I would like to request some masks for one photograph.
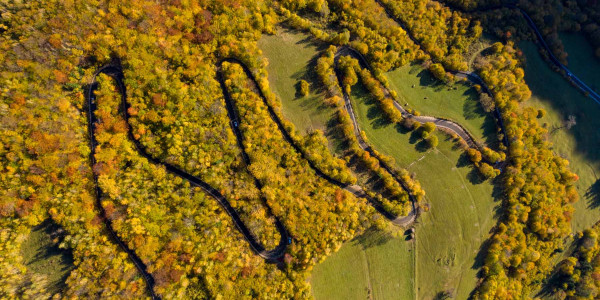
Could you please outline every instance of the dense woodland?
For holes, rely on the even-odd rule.
[[[598,243],[598,236],[599,224],[594,226],[581,232],[577,233],[573,251],[571,255],[563,260],[558,264],[552,277],[548,283],[547,292],[555,294],[562,298],[568,297],[574,299],[590,299],[597,298],[600,293],[600,246]]]
[[[19,250],[32,228],[49,218],[66,232],[60,247],[71,249],[75,261],[60,297],[147,298],[146,284],[133,263],[109,235],[96,204],[93,175],[98,175],[103,197],[100,202],[118,235],[142,260],[155,280],[154,291],[163,298],[284,299],[311,297],[306,279],[313,266],[371,225],[384,226],[386,220],[362,200],[317,176],[303,155],[329,176],[348,184],[357,183],[356,172],[373,179],[364,189],[390,212],[404,216],[410,208],[407,189],[421,202],[425,193],[415,177],[400,168],[391,174],[379,162],[395,163],[383,153],[370,154],[360,148],[349,116],[343,107],[343,92],[361,83],[373,95],[391,123],[401,123],[428,138],[433,126],[408,123],[391,108],[384,72],[415,61],[428,65],[435,76],[452,84],[446,70],[466,70],[468,48],[486,31],[502,38],[471,66],[492,90],[493,103],[501,112],[510,146],[500,152],[468,150],[470,158],[502,189],[500,220],[490,237],[480,282],[472,296],[477,299],[525,299],[552,277],[557,296],[597,296],[598,226],[579,234],[574,254],[554,267],[555,252],[567,248],[563,241],[570,232],[571,203],[578,200],[573,183],[578,176],[569,171],[568,162],[553,153],[536,118],[538,112],[519,105],[531,96],[513,39],[532,37],[517,11],[505,8],[489,14],[484,9],[498,4],[492,1],[369,0],[193,1],[53,1],[5,1],[0,4],[0,158],[0,298],[47,298],[46,278],[27,269]],[[257,92],[262,91],[281,119],[279,100],[270,92],[264,60],[256,44],[261,35],[274,33],[277,25],[304,30],[328,46],[316,63],[316,72],[327,94],[323,101],[336,109],[335,128],[344,138],[347,151],[339,158],[330,153],[322,131],[302,136],[285,120],[286,129],[301,148],[303,156],[284,139]],[[174,165],[205,180],[227,198],[267,249],[276,246],[280,236],[273,224],[274,215],[283,221],[293,240],[280,264],[269,264],[253,253],[226,213],[213,198],[139,155],[126,133],[129,129],[154,158]],[[583,31],[593,46],[600,50],[600,9],[596,1],[521,1],[520,5],[530,13],[558,54],[563,47],[555,40],[558,30]],[[98,75],[96,165],[90,167],[85,94],[96,70],[109,63],[122,65],[131,118],[127,123],[120,108],[120,95],[111,77]],[[235,103],[251,164],[246,167],[231,129],[215,64],[224,57],[236,57],[251,69],[258,86],[235,64],[223,63],[226,86]],[[335,64],[336,46],[351,45],[370,61],[373,72],[360,68],[356,60],[344,56]],[[482,161],[482,157],[506,156],[506,164],[501,174]],[[336,71],[342,73],[343,85],[339,86]],[[264,188],[259,189],[252,178],[256,177]],[[429,138],[430,147],[438,143]]]

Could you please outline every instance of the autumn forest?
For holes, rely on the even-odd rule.
[[[425,0],[239,0],[25,1],[0,0],[0,285],[1,299],[148,299],[347,299],[339,290],[352,289],[358,276],[340,266],[358,263],[356,256],[337,266],[333,263],[354,243],[361,242],[362,256],[396,243],[408,251],[386,252],[385,259],[411,262],[393,272],[407,280],[412,297],[380,292],[399,283],[388,278],[381,283],[376,274],[390,274],[366,259],[368,299],[549,299],[592,299],[600,297],[600,217],[594,217],[600,202],[600,180],[579,172],[579,154],[592,171],[600,167],[598,132],[585,120],[598,118],[600,77],[593,66],[600,66],[600,2],[592,0],[565,1]],[[463,255],[455,249],[418,250],[450,238],[429,225],[440,213],[440,194],[467,193],[494,208],[477,241],[463,240],[476,250]],[[442,268],[459,265],[434,254],[441,250],[453,251],[475,275],[463,275],[469,283],[437,282],[434,298],[417,281],[417,273],[439,272],[420,262],[430,260]],[[552,123],[561,108],[541,96],[532,75],[555,77],[569,89],[570,101],[579,111]],[[580,37],[589,53],[582,64],[564,38],[566,33]],[[459,221],[476,216],[458,208],[443,211]],[[426,161],[441,155],[452,164],[450,171]],[[326,269],[337,277],[321,285],[317,278]],[[451,170],[466,170],[461,185],[445,185],[458,179]],[[572,135],[579,144],[568,151],[561,146]],[[542,60],[544,69],[530,71],[535,59]],[[434,240],[420,239],[423,231],[433,232]],[[374,231],[385,238],[367,244]],[[593,221],[579,227],[581,213]],[[580,143],[579,132],[591,132]]]

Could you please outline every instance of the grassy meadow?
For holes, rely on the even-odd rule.
[[[347,243],[323,262],[315,266],[311,278],[312,293],[315,299],[340,300],[385,299],[414,299],[414,243],[405,241],[403,236],[396,236],[382,231],[368,230],[367,232]]]
[[[426,192],[426,197],[431,209],[422,215],[416,227],[416,283],[418,299],[433,299],[439,292],[450,291],[459,299],[466,299],[475,286],[479,251],[491,228],[496,223],[495,212],[494,188],[490,182],[482,182],[461,151],[443,134],[438,134],[440,143],[437,149],[427,149],[417,136],[398,127],[387,124],[381,117],[382,115],[372,99],[359,84],[352,90],[352,99],[360,126],[376,149],[395,158],[397,165],[415,173]]]
[[[457,299],[466,299],[475,286],[479,251],[495,221],[495,209],[498,204],[494,199],[494,188],[490,182],[482,182],[461,151],[444,134],[436,133],[441,141],[437,149],[427,149],[417,136],[384,121],[381,111],[359,83],[351,92],[359,123],[373,146],[379,151],[395,158],[397,165],[413,171],[427,193],[427,201],[432,209],[420,217],[415,241],[405,241],[403,237],[394,237],[380,231],[369,231],[342,246],[339,250],[314,268],[310,279],[314,299],[432,299],[440,292],[451,291]],[[325,128],[331,113],[320,106],[323,98],[311,80],[317,77],[310,70],[316,56],[317,46],[310,43],[306,35],[281,29],[276,36],[263,36],[259,44],[269,62],[268,70],[271,88],[281,97],[284,115],[302,131]],[[496,140],[493,118],[485,115],[479,104],[475,91],[467,85],[459,83],[450,88],[437,82],[418,66],[406,66],[387,74],[391,85],[408,105],[424,114],[449,118],[459,122],[481,141],[493,144]],[[301,78],[311,82],[311,94],[305,98],[297,98],[295,85]]]
[[[313,70],[319,54],[318,44],[317,46],[307,34],[280,28],[277,35],[263,35],[258,44],[268,62],[267,68],[271,90],[278,95],[282,103],[282,110],[285,117],[292,122],[299,131],[303,134],[310,131],[318,129],[325,131],[327,123],[334,111],[323,104],[324,95],[322,91],[317,88],[317,77]],[[300,96],[297,91],[297,86],[300,80],[306,80],[310,85],[310,93],[304,97]]]

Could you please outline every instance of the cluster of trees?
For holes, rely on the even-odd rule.
[[[104,229],[96,208],[91,173],[83,91],[97,67],[119,57],[124,68],[133,133],[154,157],[182,168],[215,186],[240,210],[248,207],[249,224],[269,219],[253,204],[259,194],[243,167],[222,99],[222,93],[215,78],[214,65],[216,53],[231,53],[245,45],[253,44],[262,32],[271,30],[276,17],[271,9],[254,1],[242,1],[233,6],[220,2],[211,4],[180,2],[158,4],[151,1],[134,1],[124,3],[46,2],[2,5],[2,26],[0,30],[1,66],[0,116],[2,123],[0,154],[3,170],[0,203],[2,233],[0,294],[9,298],[47,298],[43,276],[31,273],[23,264],[19,251],[20,245],[32,227],[50,217],[68,233],[62,246],[73,249],[75,265],[61,292],[64,297],[142,298],[146,296],[145,283],[137,270]],[[119,235],[144,261],[157,282],[156,292],[164,298],[308,298],[309,294],[305,271],[359,231],[371,208],[350,196],[316,180],[314,174],[298,175],[302,180],[285,191],[287,200],[299,204],[290,213],[289,228],[306,228],[311,234],[305,247],[304,232],[294,232],[296,248],[307,254],[291,251],[297,267],[283,272],[252,253],[229,218],[213,199],[137,156],[124,134],[126,124],[118,117],[115,90],[104,89],[98,93],[98,101],[111,104],[98,111],[102,121],[101,146],[95,171],[102,172],[101,186],[106,192],[103,204],[113,219]],[[323,147],[314,150],[314,158],[332,156]],[[323,142],[317,135],[303,141],[309,147]],[[253,47],[251,52],[237,51],[238,56],[260,57]],[[305,202],[296,202],[296,191],[306,191]],[[352,182],[351,173],[338,171],[343,181]],[[265,226],[264,244],[270,243],[270,226]],[[324,228],[333,229],[330,235],[320,235]],[[285,211],[288,205],[282,202],[277,212]],[[251,68],[260,65],[253,59]],[[285,155],[294,151],[286,148]]]
[[[386,6],[401,23],[419,43],[424,50],[434,59],[442,63],[444,67],[453,70],[466,70],[468,67],[466,60],[463,56],[469,49],[470,45],[480,37],[482,32],[482,28],[479,22],[463,16],[460,12],[454,11],[436,1],[421,0],[399,1],[381,0],[382,4]]]
[[[562,260],[557,266],[555,272],[549,282],[552,293],[562,299],[595,299],[599,297],[600,293],[600,246],[598,240],[598,235],[600,226],[597,224],[592,227],[576,234],[575,241],[575,248],[572,254],[568,257]]]
[[[482,269],[483,278],[473,296],[477,299],[527,298],[550,272],[554,251],[562,247],[563,239],[570,231],[570,220],[573,209],[571,203],[577,201],[578,195],[573,184],[578,177],[568,169],[568,161],[554,154],[544,137],[546,130],[537,123],[537,111],[531,108],[524,107],[518,104],[527,99],[531,94],[523,78],[523,72],[516,58],[516,52],[511,43],[504,45],[495,45],[495,51],[476,64],[477,71],[492,91],[496,106],[500,109],[509,142],[508,153],[509,158],[501,177],[505,198],[503,216],[492,236]],[[472,152],[473,159],[478,159],[478,155]]]
[[[417,58],[422,59],[426,56],[410,38],[406,31],[400,27],[392,20],[388,17],[382,7],[374,1],[368,0],[354,0],[348,1],[332,0],[330,3],[331,10],[336,14],[332,22],[337,23],[351,32],[355,38],[352,42],[352,46],[369,59],[376,68],[384,71],[401,66]]]
[[[254,92],[258,88],[246,77],[238,64],[223,63],[223,71],[227,79],[226,83],[241,120],[239,126],[243,133],[245,146],[251,161],[250,170],[263,185],[266,198],[274,213],[280,217],[293,238],[294,242],[289,248],[291,269],[304,270],[334,251],[345,241],[364,229],[369,223],[367,206],[364,200],[357,199],[351,194],[315,175],[314,171],[302,157],[285,139],[270,116],[266,107],[258,94]]]
[[[500,175],[501,171],[491,166],[488,162],[495,162],[490,160],[482,161],[482,153],[477,149],[473,148],[469,148],[466,153],[470,159],[475,165],[478,169],[480,173],[486,178],[494,178]]]

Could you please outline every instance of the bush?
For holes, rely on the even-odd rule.
[[[302,97],[306,97],[309,93],[309,86],[308,82],[304,80],[300,80],[299,85],[298,83],[299,88],[299,92]]]
[[[436,126],[433,122],[425,122],[427,123],[423,124],[422,129],[423,130],[429,133],[433,132],[435,130]]]
[[[426,140],[428,144],[431,148],[434,148],[438,146],[439,142],[439,141],[436,135],[430,135],[430,136],[426,138]]]
[[[494,169],[493,167],[486,163],[481,163],[479,167],[479,170],[482,175],[487,179],[494,178],[499,174],[499,171]]]
[[[542,118],[546,115],[546,111],[543,109],[539,109],[537,113],[537,118]]]
[[[472,148],[470,148],[467,150],[467,154],[472,162],[476,164],[478,163],[482,160],[482,156],[480,152],[476,149]]]

